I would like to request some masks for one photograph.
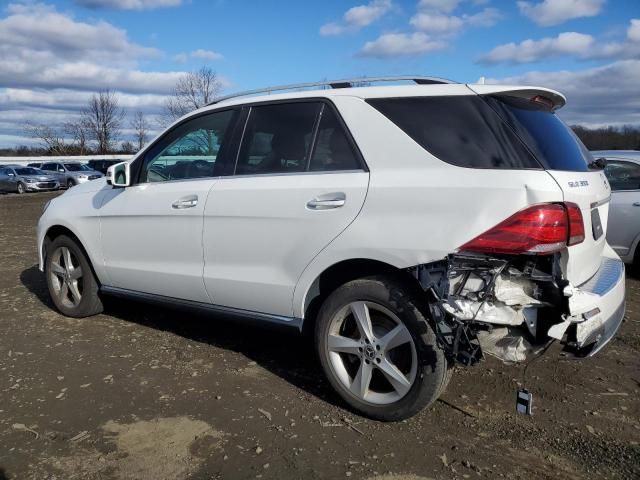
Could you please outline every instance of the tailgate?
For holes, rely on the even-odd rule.
[[[591,171],[573,172],[548,170],[549,174],[553,177],[562,189],[565,202],[571,202],[578,205],[582,213],[584,223],[585,235],[584,242],[568,247],[567,252],[563,254],[563,261],[566,278],[575,285],[579,285],[585,282],[595,274],[600,265],[602,253],[605,246],[610,194],[610,189],[607,179],[602,171]]]

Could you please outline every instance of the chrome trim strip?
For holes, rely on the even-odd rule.
[[[594,276],[582,285],[578,286],[581,290],[602,296],[611,290],[619,281],[624,274],[625,270],[624,263],[620,260],[607,257],[603,257],[600,266]]]
[[[246,310],[242,309],[187,300],[170,297],[108,286],[101,286],[100,291],[105,294],[126,298],[138,299],[145,302],[164,304],[214,313],[225,314],[238,318],[259,323],[265,323],[277,326],[282,326],[295,329],[301,332],[302,326],[302,319],[294,317],[290,317]]]
[[[610,202],[611,200],[611,195],[608,196],[608,197],[599,201],[591,203],[590,206],[591,209],[604,205]]]

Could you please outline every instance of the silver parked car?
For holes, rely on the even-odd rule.
[[[53,161],[51,162],[46,162],[41,166],[42,170],[55,176],[58,180],[61,187],[71,188],[73,186],[103,177],[104,175],[79,162],[73,162]]]
[[[57,178],[42,171],[36,168],[17,165],[5,165],[0,167],[0,190],[20,193],[24,193],[28,191],[39,191],[54,190],[58,189],[60,185]]]
[[[630,264],[634,264],[636,268],[640,267],[640,151],[626,150],[612,151],[597,151],[591,152],[595,158],[606,158],[607,164],[604,171],[611,185],[612,194],[608,220],[607,240],[624,262]]]

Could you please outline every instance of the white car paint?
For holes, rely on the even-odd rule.
[[[341,261],[352,259],[374,260],[402,269],[438,260],[525,207],[538,203],[568,201],[577,203],[582,209],[587,234],[584,243],[564,249],[563,275],[573,285],[581,285],[597,272],[603,259],[611,254],[604,237],[595,241],[590,234],[589,214],[592,202],[600,202],[609,195],[599,172],[572,173],[540,170],[504,170],[464,168],[445,163],[424,150],[389,119],[366,103],[366,98],[472,95],[488,87],[449,84],[437,85],[336,89],[231,99],[195,112],[183,118],[229,106],[290,99],[326,98],[338,108],[368,166],[368,171],[220,177],[135,185],[119,190],[99,181],[81,185],[52,201],[39,221],[38,240],[42,266],[45,233],[53,226],[62,225],[75,233],[87,251],[102,285],[303,320],[309,297],[321,272]],[[306,207],[308,201],[333,193],[344,194],[344,206],[316,212]],[[624,290],[624,277],[601,303],[601,317],[611,315]],[[557,92],[531,87],[504,87],[513,95],[549,94],[559,108],[565,99]],[[172,209],[173,202],[197,195],[197,204],[187,209]],[[607,222],[607,203],[599,207],[604,228]],[[577,179],[589,184],[574,190],[568,183]],[[132,160],[132,164],[142,157],[152,144]]]

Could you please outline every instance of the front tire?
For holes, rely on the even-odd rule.
[[[99,285],[86,255],[78,243],[64,234],[55,238],[49,246],[45,263],[45,273],[50,296],[56,308],[63,314],[70,317],[81,318],[98,314],[102,312],[103,306],[99,296]]]
[[[316,325],[315,337],[318,354],[325,374],[335,390],[350,407],[370,418],[385,421],[397,421],[412,416],[435,401],[446,385],[448,379],[446,358],[439,346],[433,331],[414,297],[402,283],[389,276],[373,276],[348,282],[334,291],[325,301],[320,310]]]
[[[73,180],[69,179],[67,182],[67,189],[68,189],[72,188],[75,184]]]
[[[26,189],[25,185],[21,182],[18,182],[16,188],[16,192],[19,194],[24,194],[26,190]]]

